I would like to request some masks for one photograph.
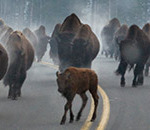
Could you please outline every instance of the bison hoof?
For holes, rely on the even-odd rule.
[[[137,84],[132,84],[132,87],[137,87]]]
[[[133,82],[132,85],[132,87],[137,87],[138,83],[137,82]]]
[[[12,97],[10,95],[6,98],[10,99]]]
[[[12,100],[17,100],[17,97],[11,97]]]
[[[96,119],[94,119],[92,117],[91,122],[92,122]]]
[[[60,124],[61,125],[65,124],[66,123],[61,121]]]
[[[70,120],[69,123],[73,123],[73,120]]]
[[[93,115],[92,119],[91,120],[92,123],[96,118],[96,115]]]
[[[139,81],[138,85],[142,86],[143,84],[144,83],[140,83]]]
[[[125,87],[125,84],[121,84],[121,87]]]
[[[81,114],[78,114],[76,118],[76,121],[79,121],[80,120]]]

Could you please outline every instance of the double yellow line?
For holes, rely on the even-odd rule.
[[[103,89],[98,85],[98,90],[102,97],[103,101],[103,109],[101,119],[96,129],[97,130],[105,130],[106,127],[109,119],[110,111],[110,106],[109,99],[107,95]],[[87,119],[81,129],[82,130],[89,130],[93,122],[90,121],[91,118],[94,110],[94,102],[92,98],[91,98],[92,100],[90,112]]]
[[[97,130],[105,130],[106,127],[109,119],[110,113],[110,104],[109,99],[107,95],[103,89],[98,85],[98,90],[101,95],[101,96],[103,100],[103,109],[101,119],[96,129]],[[91,118],[94,110],[94,102],[92,96],[91,99],[92,103],[91,101],[91,107],[89,115],[88,115],[87,119],[83,125],[81,129],[82,130],[89,130],[91,127],[93,122],[90,121]],[[46,65],[54,69],[57,69],[57,71],[59,67],[48,62],[41,61],[40,63],[44,65]]]

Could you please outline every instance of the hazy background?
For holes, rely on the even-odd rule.
[[[72,13],[76,13],[79,17],[83,23],[87,23],[91,25],[94,32],[98,35],[99,35],[101,28],[112,18],[116,17],[120,20],[122,24],[125,23],[129,25],[134,24],[141,26],[150,20],[150,0],[0,0],[0,16],[3,20],[4,18],[5,23],[11,26],[12,28],[17,29],[24,29],[22,28],[29,27],[35,29],[41,24],[45,25],[48,33],[51,33],[56,23],[62,23],[66,16],[70,15]]]

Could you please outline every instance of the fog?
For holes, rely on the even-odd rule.
[[[40,0],[36,1],[32,0],[13,0],[13,2],[10,0],[0,0],[0,18],[4,19],[5,24],[9,26],[15,30],[22,30],[27,27],[28,27],[33,31],[37,29],[40,25],[44,25],[46,28],[47,34],[50,36],[54,28],[57,23],[62,23],[66,17],[70,15],[71,13],[75,13],[80,18],[81,22],[85,24],[89,24],[101,43],[101,39],[100,34],[103,27],[107,24],[108,24],[109,20],[115,17],[118,18],[121,24],[125,24],[129,25],[136,24],[141,27],[147,22],[149,22],[150,18],[150,2],[148,1],[130,0],[75,0],[77,1],[71,0],[60,0],[62,1],[57,0],[53,1],[54,0]]]

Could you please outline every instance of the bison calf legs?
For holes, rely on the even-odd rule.
[[[94,121],[96,118],[96,114],[98,103],[99,96],[97,94],[97,86],[96,89],[92,89],[92,88],[89,90],[92,95],[92,96],[94,100],[94,105],[95,105],[93,114],[91,120],[92,121]]]
[[[80,94],[81,97],[83,102],[80,110],[78,113],[76,120],[77,121],[80,119],[82,112],[85,107],[87,103],[88,98],[85,93]]]

